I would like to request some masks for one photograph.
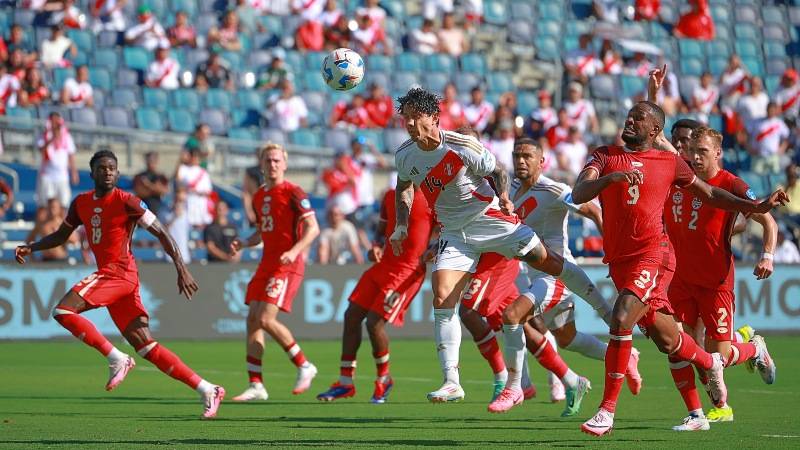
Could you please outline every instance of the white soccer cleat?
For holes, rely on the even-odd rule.
[[[712,354],[713,363],[712,367],[708,372],[708,383],[707,387],[710,398],[716,407],[721,407],[727,403],[727,389],[725,384],[723,375],[724,367],[724,360],[721,354],[717,353]]]
[[[757,350],[756,356],[752,359],[755,367],[761,376],[763,381],[767,384],[774,384],[776,377],[776,366],[768,351],[764,338],[759,335],[755,335],[751,338],[751,342],[756,346]]]
[[[106,391],[110,391],[116,388],[125,378],[129,372],[131,370],[136,366],[135,361],[130,355],[124,355],[124,357],[110,364],[109,365],[109,378],[105,387]]]
[[[298,368],[297,376],[295,385],[292,391],[292,394],[297,395],[302,393],[309,389],[312,381],[318,372],[317,368],[313,364],[309,363],[307,367],[302,367]]]
[[[442,387],[437,390],[427,394],[427,398],[430,402],[435,403],[455,402],[463,400],[465,397],[465,392],[459,384],[447,381],[443,385]]]
[[[550,384],[550,402],[554,403],[562,401],[566,399],[566,391],[564,386],[562,382],[558,379],[554,379],[552,384]]]
[[[204,411],[201,418],[208,419],[216,417],[219,407],[225,396],[225,390],[223,387],[215,385],[203,394],[202,395],[204,406]]]
[[[240,402],[244,402],[260,400],[263,401],[268,400],[269,396],[267,391],[262,383],[253,382],[243,393],[233,398],[233,401]]]
[[[601,408],[594,416],[581,425],[581,430],[585,433],[596,436],[600,436],[611,433],[613,429],[614,414]]]
[[[680,425],[674,426],[671,428],[675,431],[706,431],[710,429],[710,425],[709,420],[705,417],[701,417],[690,415],[683,419],[683,423]]]

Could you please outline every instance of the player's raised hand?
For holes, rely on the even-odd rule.
[[[281,254],[280,259],[280,263],[283,265],[287,265],[293,263],[296,259],[298,255],[298,253],[291,249]]]
[[[773,272],[773,262],[771,258],[762,258],[755,266],[753,274],[756,276],[757,280],[762,280],[770,277]]]
[[[756,213],[766,213],[775,208],[779,206],[784,206],[791,201],[788,194],[781,189],[777,189],[766,199],[757,205]]]
[[[390,237],[390,241],[394,255],[399,256],[404,252],[402,247],[403,243],[408,237],[408,233],[407,226],[402,225],[398,225]]]
[[[373,262],[380,262],[383,256],[384,251],[382,247],[377,245],[372,245],[371,249],[368,252],[368,259]]]
[[[31,254],[32,250],[30,246],[26,244],[27,245],[21,245],[16,247],[15,252],[15,257],[16,261],[20,264],[25,264],[26,260],[24,259]]]
[[[178,287],[179,293],[185,296],[187,300],[191,300],[193,295],[198,291],[198,286],[193,277],[185,267],[182,267],[178,272]]]
[[[663,81],[666,75],[667,71],[667,66],[665,63],[662,68],[658,68],[651,70],[649,74],[648,85],[648,100],[652,102],[656,102],[656,95],[658,91],[663,85]]]

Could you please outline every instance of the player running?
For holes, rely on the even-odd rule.
[[[444,377],[443,386],[427,395],[431,402],[442,402],[463,399],[464,393],[459,381],[458,365],[461,330],[455,307],[466,284],[482,253],[496,252],[510,258],[519,258],[548,273],[559,276],[571,290],[584,298],[599,294],[583,271],[574,264],[547,250],[533,231],[511,214],[513,206],[508,197],[509,179],[505,169],[496,163],[495,157],[474,138],[443,130],[438,127],[439,101],[435,95],[420,88],[414,88],[398,100],[398,110],[404,118],[406,127],[411,139],[400,146],[396,154],[398,181],[396,196],[397,223],[390,240],[395,254],[402,254],[402,242],[408,237],[409,214],[413,203],[415,185],[420,187],[442,228],[432,279],[435,340]],[[522,326],[504,327],[507,345],[525,348],[525,340]],[[517,364],[508,367],[510,383],[516,379],[515,389],[519,390],[519,373],[523,364],[521,358]],[[484,176],[493,176],[497,195],[489,184]]]
[[[625,147],[611,146],[597,149],[580,175],[573,192],[573,202],[580,204],[599,196],[603,212],[605,261],[609,266],[610,275],[620,294],[615,303],[610,332],[611,337],[605,359],[606,375],[604,395],[598,413],[582,425],[583,432],[598,436],[606,434],[612,430],[615,409],[625,371],[631,355],[633,325],[638,323],[655,342],[659,350],[681,361],[688,361],[703,370],[709,371],[710,385],[713,395],[722,399],[725,390],[721,374],[725,361],[719,353],[709,354],[699,347],[691,337],[680,330],[672,316],[672,310],[665,293],[674,272],[675,258],[664,229],[663,220],[664,203],[673,184],[686,189],[701,200],[722,208],[748,213],[763,213],[789,200],[781,189],[759,205],[701,181],[678,155],[658,150],[663,139],[664,112],[652,102],[639,102],[629,111],[622,134]]]
[[[253,196],[253,209],[257,218],[257,230],[244,241],[237,239],[231,244],[232,251],[236,252],[244,248],[264,243],[262,258],[256,271],[247,288],[245,301],[249,308],[247,319],[246,359],[250,385],[243,393],[232,400],[239,401],[268,400],[268,394],[263,384],[261,359],[264,351],[264,330],[281,346],[297,369],[297,377],[292,393],[296,395],[302,393],[308,389],[317,372],[316,367],[308,361],[288,328],[278,320],[278,312],[290,313],[294,297],[302,282],[305,266],[305,253],[320,232],[314,213],[306,194],[301,188],[285,179],[288,157],[286,150],[278,144],[268,143],[259,152],[261,169],[265,176],[265,182]]]
[[[667,231],[675,249],[677,263],[674,278],[669,287],[668,296],[675,312],[675,320],[682,323],[684,331],[693,335],[701,321],[705,328],[705,349],[710,352],[719,352],[724,358],[726,367],[745,363],[751,371],[756,367],[765,383],[772,384],[775,379],[776,367],[769,354],[763,337],[755,335],[746,343],[735,342],[733,321],[735,309],[733,288],[735,272],[730,240],[737,213],[710,207],[686,190],[673,187],[670,193],[666,215]],[[744,181],[720,167],[722,135],[711,128],[699,127],[692,131],[688,154],[697,177],[709,184],[725,190],[739,197],[755,200],[755,196]],[[670,371],[689,412],[681,425],[672,428],[677,431],[709,430],[709,422],[733,421],[733,409],[727,404],[725,396],[712,399],[714,406],[706,417],[703,412],[691,364],[670,357]],[[777,226],[770,213],[749,215],[763,227],[763,255],[753,273],[759,280],[768,278],[773,272],[772,255],[777,241]],[[701,381],[707,385],[707,374],[700,372]]]
[[[319,401],[331,401],[355,396],[355,387],[353,381],[356,365],[356,356],[362,340],[362,324],[365,320],[372,347],[377,373],[374,392],[370,402],[379,404],[385,403],[394,384],[389,372],[389,338],[385,328],[386,322],[399,327],[403,325],[404,314],[424,282],[426,268],[422,257],[428,245],[434,225],[432,214],[421,191],[416,188],[409,229],[409,237],[403,244],[403,253],[397,257],[389,247],[388,238],[395,225],[396,218],[394,199],[394,189],[389,189],[381,202],[380,219],[376,232],[377,239],[369,253],[369,259],[375,262],[362,276],[349,298],[349,306],[345,312],[339,380],[326,391],[316,396]]]
[[[198,287],[185,265],[174,240],[141,199],[116,187],[119,175],[116,155],[110,151],[100,150],[93,155],[89,164],[96,189],[78,195],[71,203],[67,216],[57,230],[34,243],[18,246],[15,252],[17,262],[24,265],[26,257],[32,253],[63,245],[78,226],[83,225],[88,236],[89,247],[96,258],[97,271],[80,281],[59,301],[53,312],[54,319],[76,337],[108,358],[110,375],[106,387],[107,392],[115,389],[135,366],[135,359],[115,348],[81,313],[95,308],[106,307],[112,319],[125,338],[141,356],[153,363],[159,370],[196,390],[204,403],[203,418],[214,418],[225,395],[224,388],[210,383],[199,376],[168,349],[154,340],[149,328],[149,316],[140,299],[138,271],[130,246],[131,237],[137,224],[158,238],[165,251],[172,259],[178,274],[178,291],[190,301]]]

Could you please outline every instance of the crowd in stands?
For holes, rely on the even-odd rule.
[[[56,105],[69,109],[97,107],[90,60],[67,30],[86,30],[98,41],[111,35],[116,46],[142,48],[150,55],[137,80],[141,87],[168,91],[192,89],[201,95],[252,90],[263,96],[256,127],[280,130],[286,136],[312,127],[345,132],[347,140],[321,143],[335,148],[334,163],[318,172],[326,200],[320,219],[329,226],[321,234],[316,255],[318,263],[361,262],[371,244],[376,212],[373,172],[391,170],[389,138],[377,142],[359,133],[364,130],[402,131],[393,100],[406,68],[395,74],[368,74],[363,87],[344,97],[325,93],[318,103],[297,56],[349,46],[363,55],[366,61],[399,61],[403,53],[421,57],[445,55],[457,65],[472,53],[476,34],[491,28],[493,9],[501,2],[513,11],[522,2],[422,0],[416,20],[406,20],[398,30],[397,3],[377,0],[254,0],[216,1],[199,16],[195,2],[180,2],[185,8],[166,8],[164,2],[121,0],[26,0],[21,5],[34,13],[33,29],[10,23],[0,42],[0,115],[9,109]],[[751,65],[754,56],[747,47],[730,44],[723,67],[719,55],[695,68],[693,50],[702,43],[711,46],[730,38],[728,26],[715,24],[718,1],[692,0],[681,7],[657,0],[637,0],[629,7],[612,0],[592,0],[588,18],[570,19],[593,25],[572,33],[575,45],[563,46],[557,60],[564,74],[559,84],[544,83],[538,90],[496,89],[483,74],[470,74],[464,65],[434,88],[436,77],[426,80],[425,73],[409,78],[441,92],[441,127],[452,130],[467,126],[476,130],[499,161],[509,168],[515,139],[525,136],[537,140],[546,151],[546,175],[572,183],[595,145],[615,142],[614,131],[601,126],[602,117],[618,122],[628,103],[646,98],[645,81],[651,70],[666,64],[669,70],[657,100],[672,121],[687,116],[723,131],[726,167],[754,174],[800,194],[796,176],[800,165],[800,77],[790,62],[778,72]],[[204,245],[210,261],[236,261],[228,250],[230,241],[243,227],[231,220],[228,206],[217,198],[211,178],[215,152],[212,133],[220,134],[219,128],[197,122],[173,173],[162,173],[156,154],[147,154],[146,170],[134,177],[134,189],[168,226],[188,259],[192,245]],[[75,182],[74,145],[63,116],[56,111],[47,117],[47,128],[37,143],[43,161],[37,195],[41,215],[36,228],[40,232],[50,216],[63,213]],[[635,25],[657,35],[680,52],[655,49],[616,30]],[[782,211],[782,232],[790,245],[800,234],[800,201]],[[260,183],[260,172],[249,168],[242,183],[245,224],[255,219],[248,200]],[[268,56],[252,67],[246,55],[255,48]],[[54,70],[73,68],[59,84],[53,81]],[[603,98],[601,82],[612,81],[611,93]],[[205,55],[203,59],[187,65],[188,53]],[[11,201],[0,203],[0,213],[7,211]],[[50,28],[49,36],[39,36],[44,26]],[[508,24],[525,18],[507,16]],[[49,205],[56,198],[62,210]]]

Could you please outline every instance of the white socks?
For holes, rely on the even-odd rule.
[[[607,343],[603,342],[591,335],[580,332],[577,332],[571,343],[565,347],[568,350],[579,353],[590,358],[598,360],[604,360],[607,348]]]
[[[526,352],[523,357],[523,363],[521,379],[521,387],[524,389],[534,385],[530,377],[528,363],[528,357]]]
[[[459,358],[459,350],[462,336],[460,320],[454,308],[447,309],[434,309],[434,332],[435,342],[437,346],[439,361],[444,375],[445,381],[460,384],[458,368]]]
[[[119,361],[128,355],[120,351],[115,347],[114,346],[107,356],[105,357],[107,357],[109,363],[111,363]]]
[[[521,390],[521,380],[526,348],[525,344],[526,342],[522,324],[503,324],[504,338],[504,357],[509,376],[505,387],[512,390]]]
[[[196,391],[202,395],[206,394],[207,393],[212,390],[215,386],[212,384],[203,379],[202,378],[196,389]]]
[[[568,368],[564,375],[561,379],[561,381],[566,387],[571,388],[575,388],[579,382],[579,378],[577,374]]]
[[[610,313],[614,307],[607,300],[601,296],[598,289],[592,282],[586,274],[580,267],[573,263],[565,260],[563,266],[562,272],[558,277],[565,285],[568,289],[580,297],[592,306],[604,320],[610,320]]]

